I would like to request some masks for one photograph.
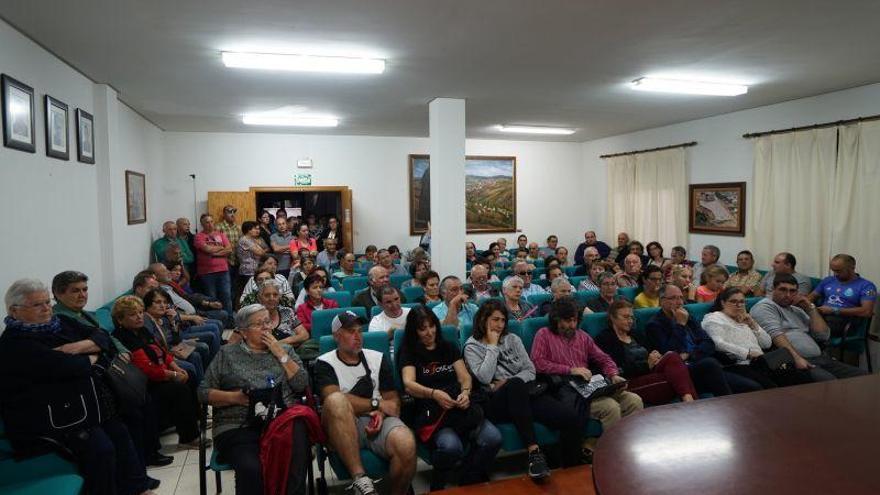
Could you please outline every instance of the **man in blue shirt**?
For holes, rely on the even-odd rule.
[[[812,292],[809,296],[811,302],[821,301],[818,311],[822,314],[835,336],[842,332],[846,325],[852,322],[854,318],[870,318],[873,314],[877,292],[875,284],[855,273],[856,262],[855,258],[847,254],[838,254],[831,259],[830,266],[833,275],[823,279]]]
[[[450,325],[455,326],[460,329],[462,325],[473,324],[473,319],[478,309],[477,305],[469,301],[470,296],[463,290],[461,281],[458,277],[449,275],[441,281],[440,292],[443,298],[443,302],[433,307],[433,311],[441,321],[442,325]]]

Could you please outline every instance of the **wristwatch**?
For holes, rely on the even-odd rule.
[[[290,359],[288,355],[286,354],[279,359],[279,360],[281,364],[286,364]]]
[[[379,409],[379,399],[375,398],[372,398],[370,403],[371,405],[371,411],[375,411]]]

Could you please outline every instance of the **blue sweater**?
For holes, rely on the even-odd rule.
[[[669,318],[661,311],[648,322],[646,332],[657,350],[662,353],[672,351],[678,353],[689,353],[688,362],[695,362],[707,357],[711,357],[715,351],[715,344],[711,338],[693,318],[689,318],[686,325],[681,325]]]

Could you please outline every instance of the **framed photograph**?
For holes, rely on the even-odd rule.
[[[3,138],[4,146],[23,151],[34,153],[36,149],[35,142],[34,92],[33,88],[18,81],[6,74],[2,74],[2,108]]]
[[[734,183],[696,184],[689,185],[689,232],[694,233],[739,236],[745,236],[745,215],[746,183],[741,181]]]
[[[467,233],[499,233],[516,231],[516,157],[478,156],[467,156],[465,166],[465,204]],[[430,161],[428,155],[409,155],[408,169],[410,202],[410,235],[418,235],[426,232],[430,216]]]
[[[69,160],[69,143],[68,106],[64,103],[46,94],[44,98],[45,114],[45,124],[46,152],[47,156],[64,160]]]
[[[147,219],[146,214],[145,175],[137,172],[126,170],[125,173],[126,199],[127,221],[128,225],[145,223]]]
[[[94,118],[91,114],[81,109],[76,109],[76,116],[77,140],[77,160],[82,163],[95,164],[94,134]]]

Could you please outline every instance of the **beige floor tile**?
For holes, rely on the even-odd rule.
[[[157,495],[174,495],[181,473],[183,466],[170,467],[156,468],[148,470],[148,475],[153,478],[160,480],[161,483],[159,487],[156,491]]]

